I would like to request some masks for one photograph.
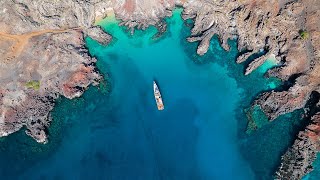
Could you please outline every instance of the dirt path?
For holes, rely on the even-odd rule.
[[[37,36],[48,33],[61,33],[70,31],[75,30],[82,30],[81,26],[76,28],[67,29],[45,30],[32,32],[19,35],[15,35],[6,33],[0,32],[0,41],[3,41],[3,39],[8,41],[14,41],[14,43],[11,47],[11,49],[9,52],[8,51],[4,57],[5,62],[8,62],[13,59],[19,56],[28,42],[29,42],[29,39],[35,36]]]

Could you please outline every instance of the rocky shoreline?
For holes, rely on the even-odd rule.
[[[89,36],[103,44],[107,44],[111,40],[111,36],[103,32],[100,27],[92,27],[99,8],[108,5],[102,1],[95,4],[82,1],[75,3],[71,1],[60,2],[40,1],[36,3],[32,3],[32,1],[14,1],[6,0],[0,2],[0,25],[1,29],[0,36],[0,86],[0,136],[6,136],[19,130],[24,126],[27,128],[26,133],[40,143],[47,143],[47,129],[50,123],[50,112],[53,108],[56,99],[61,95],[71,99],[80,96],[90,84],[97,85],[101,77],[95,66],[96,59],[89,56],[88,51],[85,47],[84,37]],[[84,17],[83,13],[89,15]]]
[[[45,131],[50,122],[49,113],[53,108],[55,99],[62,95],[68,98],[72,98],[79,97],[90,84],[97,84],[101,77],[94,65],[96,60],[89,56],[84,46],[83,35],[81,32],[67,32],[69,33],[48,34],[32,37],[28,43],[33,45],[25,47],[24,51],[33,53],[25,53],[16,59],[12,59],[1,67],[3,80],[2,82],[0,103],[2,116],[0,128],[2,136],[10,134],[18,130],[24,125],[27,129],[27,134],[34,138],[38,142],[44,143],[48,140]],[[69,60],[74,58],[74,62]],[[68,40],[68,44],[64,43]],[[8,73],[7,76],[3,73]]]
[[[308,124],[304,131],[300,131],[293,145],[282,157],[282,162],[276,174],[275,179],[302,179],[304,175],[312,171],[313,169],[312,165],[313,161],[317,158],[317,155],[320,149],[320,142],[319,138],[320,134],[320,105],[319,100],[320,94],[316,92],[311,94],[310,99],[307,104],[305,109],[306,113],[304,119]]]
[[[255,54],[264,53],[250,62],[245,71],[245,76],[249,74],[265,62],[269,56],[273,55],[282,65],[268,71],[267,76],[277,77],[284,81],[294,78],[294,83],[287,90],[266,92],[259,96],[252,106],[259,106],[271,121],[280,115],[305,107],[313,91],[320,92],[320,29],[319,24],[320,10],[320,1],[314,0],[274,0],[270,1],[264,0],[255,1],[247,0],[238,1],[234,0],[230,1],[180,0],[153,0],[149,1],[133,0],[106,1],[100,0],[78,1],[69,0],[52,2],[45,0],[38,0],[37,4],[29,0],[25,1],[15,0],[5,0],[0,2],[0,75],[0,136],[6,136],[18,130],[23,126],[27,127],[27,134],[43,144],[47,141],[46,129],[49,125],[50,121],[49,115],[54,105],[55,99],[62,95],[68,98],[79,97],[90,84],[96,85],[101,78],[95,67],[95,59],[89,56],[84,46],[84,37],[89,36],[102,44],[107,45],[111,40],[111,36],[102,31],[100,27],[94,25],[95,21],[106,16],[109,9],[113,9],[116,17],[122,21],[120,25],[127,26],[133,34],[134,29],[144,29],[151,25],[156,26],[159,30],[159,35],[167,29],[163,18],[172,15],[172,9],[177,5],[183,7],[182,19],[194,19],[194,25],[191,31],[191,35],[187,40],[191,42],[200,42],[196,53],[203,56],[208,50],[211,38],[217,34],[224,50],[229,50],[228,39],[238,39],[238,49],[241,54],[237,59],[237,63],[242,63]],[[304,132],[299,133],[298,139],[283,157],[281,167],[277,174],[278,179],[285,179],[290,176],[299,178],[309,171],[315,153],[319,151],[318,147],[313,149],[309,152],[308,146],[317,147],[315,139],[320,136],[315,127],[319,124],[319,114],[315,114],[311,123]],[[292,162],[299,162],[301,154],[311,154],[304,163],[298,165]]]
[[[314,1],[237,1],[227,2],[225,1],[212,2],[200,1],[191,1],[184,4],[183,19],[192,19],[195,21],[193,29],[191,31],[191,37],[187,39],[190,42],[199,41],[197,52],[200,56],[207,52],[210,41],[214,34],[218,36],[222,46],[225,50],[229,50],[227,39],[237,39],[238,43],[238,48],[239,52],[246,51],[237,58],[237,62],[241,63],[256,54],[264,51],[264,54],[250,62],[245,71],[245,75],[249,74],[265,62],[270,55],[275,55],[275,57],[282,65],[267,72],[267,76],[277,77],[284,81],[288,81],[290,77],[295,77],[294,83],[288,90],[280,91],[274,91],[262,93],[253,104],[252,107],[259,106],[271,121],[279,116],[305,107],[312,93],[319,90],[320,86],[320,53],[319,35],[320,29],[319,25],[320,13],[320,1]],[[291,150],[290,148],[282,160],[282,165],[278,173],[278,179],[300,179],[312,169],[312,163],[320,148],[313,148],[309,152],[308,143],[301,147],[299,145],[305,140],[298,140],[304,137],[309,140],[308,136],[301,132]],[[312,119],[314,123],[307,127],[305,131],[310,132],[317,122],[318,117],[316,114]],[[299,154],[305,154],[309,157],[303,159],[304,164],[294,164],[301,161]],[[313,139],[320,136],[317,132],[313,132]],[[313,141],[313,147],[315,147],[317,143]],[[286,160],[290,153],[290,161]],[[298,146],[299,151],[295,150]],[[286,176],[282,176],[285,172]]]

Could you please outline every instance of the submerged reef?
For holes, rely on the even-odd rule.
[[[305,107],[313,92],[320,92],[320,32],[319,28],[320,6],[320,1],[314,0],[259,0],[255,1],[249,0],[214,1],[198,0],[152,0],[148,1],[136,0],[76,0],[57,1],[41,0],[34,1],[4,0],[0,2],[0,95],[0,136],[6,136],[21,129],[24,125],[27,129],[26,133],[42,144],[47,141],[46,129],[50,122],[50,113],[57,98],[61,95],[71,99],[80,96],[90,84],[97,85],[101,77],[95,66],[96,59],[90,57],[84,45],[84,37],[89,36],[104,45],[108,44],[112,37],[101,30],[100,26],[94,26],[95,22],[105,17],[111,12],[121,21],[120,25],[126,26],[132,32],[136,29],[144,29],[151,25],[158,28],[160,34],[167,29],[163,18],[171,15],[175,6],[183,6],[182,18],[195,20],[190,37],[186,39],[190,42],[199,42],[196,54],[203,55],[208,51],[211,38],[217,34],[224,50],[229,50],[228,39],[237,39],[240,53],[237,59],[237,63],[243,63],[255,55],[264,52],[249,63],[244,73],[248,75],[265,62],[268,57],[273,56],[281,65],[271,69],[265,75],[269,77],[276,77],[285,82],[292,82],[288,88],[278,91],[263,92],[253,103],[251,107],[259,107],[269,120],[274,120],[279,116]],[[299,133],[298,138],[282,159],[282,164],[277,174],[278,179],[298,179],[311,170],[311,164],[319,150],[318,139],[319,113],[315,113],[311,118],[311,123],[304,131]],[[247,117],[255,117],[249,113]]]

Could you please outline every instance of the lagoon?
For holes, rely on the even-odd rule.
[[[111,17],[98,22],[109,33],[115,38],[109,46],[103,46],[88,37],[85,41],[91,55],[97,58],[97,65],[105,80],[99,88],[93,86],[80,98],[74,100],[60,99],[52,113],[54,122],[49,130],[50,134],[49,145],[38,145],[21,133],[17,133],[4,139],[0,143],[3,160],[0,165],[2,177],[14,177],[18,173],[18,179],[122,179],[144,179],[148,180],[155,179],[175,180],[186,179],[237,179],[241,180],[260,179],[270,179],[279,164],[280,157],[292,143],[295,135],[300,127],[300,113],[296,112],[282,116],[272,123],[266,123],[257,130],[250,133],[246,132],[247,120],[245,110],[260,92],[280,87],[281,82],[274,78],[267,79],[263,77],[264,72],[275,65],[272,60],[267,61],[263,66],[248,76],[243,75],[245,65],[239,65],[234,62],[238,54],[235,40],[229,42],[232,49],[228,52],[224,51],[219,44],[217,37],[213,38],[209,52],[203,57],[196,56],[196,43],[188,43],[185,39],[190,33],[190,29],[180,17],[181,9],[176,9],[172,17],[166,19],[169,31],[157,39],[152,38],[157,32],[155,28],[151,27],[144,31],[136,31],[132,36],[122,27],[118,27],[118,21]],[[165,108],[164,112],[157,110],[153,94],[153,80],[157,81],[163,97]],[[258,119],[265,123],[266,117],[258,115]],[[16,163],[10,161],[17,158]],[[26,143],[21,139],[27,139]]]

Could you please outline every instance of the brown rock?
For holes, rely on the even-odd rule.
[[[320,134],[320,112],[319,114],[314,115],[311,120],[311,124],[307,126],[306,130],[300,132],[292,147],[285,154],[282,158],[282,162],[280,167],[276,174],[276,179],[284,179],[297,180],[302,179],[302,177],[313,170],[312,164],[315,159],[317,154],[320,150],[320,142],[319,138]]]

